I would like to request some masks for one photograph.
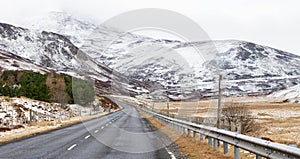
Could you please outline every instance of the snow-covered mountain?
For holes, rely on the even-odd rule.
[[[41,65],[52,68],[58,69],[62,71],[75,67],[75,68],[80,67],[78,63],[75,58],[75,55],[77,55],[79,50],[76,46],[71,43],[70,40],[65,37],[55,33],[43,31],[39,32],[39,31],[35,32],[28,29],[23,28],[1,23],[0,26],[1,39],[1,43],[0,48],[8,52],[14,53],[14,54],[29,60],[36,64]]]
[[[1,38],[0,49],[4,51],[6,57],[9,53],[25,59],[37,65],[50,68],[77,76],[87,75],[93,78],[97,78],[99,83],[106,86],[107,91],[112,88],[120,90],[140,92],[148,92],[141,87],[146,87],[157,96],[163,96],[167,94],[173,97],[208,97],[216,95],[218,78],[219,74],[223,74],[222,86],[224,95],[257,95],[268,94],[300,84],[300,57],[283,51],[245,41],[229,40],[218,41],[184,42],[173,40],[155,39],[130,33],[124,33],[108,26],[99,26],[73,17],[67,13],[53,12],[46,16],[42,17],[27,25],[30,30],[5,24],[0,24]]]
[[[27,27],[39,30],[46,30],[56,32],[64,35],[69,38],[72,42],[83,50],[97,61],[102,63],[117,71],[137,80],[144,82],[157,82],[163,86],[170,95],[204,96],[213,96],[216,92],[217,79],[219,74],[223,74],[223,80],[222,87],[225,95],[240,95],[244,94],[251,95],[267,94],[299,84],[300,84],[300,57],[296,55],[265,46],[260,45],[244,41],[231,40],[215,41],[193,42],[184,42],[172,40],[160,39],[154,39],[130,33],[123,33],[111,28],[108,26],[97,26],[90,22],[86,22],[73,17],[66,13],[59,13],[55,12],[39,19]]]
[[[100,25],[96,25],[88,21],[83,20],[75,18],[67,13],[63,12],[50,12],[49,14],[34,18],[23,24],[28,28],[41,31],[42,30],[61,34],[68,38],[72,43],[78,47],[83,51],[93,58],[97,59],[103,63],[107,65],[111,64],[113,59],[117,55],[112,55],[111,51],[106,51],[107,47],[113,40],[118,38],[122,33],[114,29],[107,26]],[[135,37],[135,35],[131,34],[125,34],[127,35],[124,40],[126,41]]]
[[[214,42],[217,48],[221,44],[219,43],[225,44],[232,46],[229,49],[218,52],[215,59],[205,63],[207,69],[198,73],[199,77],[201,77],[201,74],[208,74],[216,68],[215,65],[218,64],[219,71],[223,76],[224,81],[223,85],[225,93],[232,94],[243,93],[248,94],[268,94],[275,91],[287,88],[300,83],[300,70],[299,72],[300,64],[300,57],[296,55],[285,52],[272,48],[265,46],[243,41],[217,41],[218,42]]]
[[[154,41],[151,47],[147,49],[147,41],[142,42],[139,46],[132,48],[128,47],[129,53],[121,57],[119,63],[115,68],[119,71],[141,81],[150,80],[157,81],[169,88],[171,92],[179,94],[186,94],[206,97],[215,95],[217,90],[218,75],[222,73],[223,77],[222,84],[224,95],[260,95],[267,94],[290,87],[295,85],[300,84],[300,57],[296,55],[285,52],[272,48],[244,41],[235,41],[232,40],[228,41],[193,42],[189,43],[179,43],[175,41],[171,47],[169,43],[167,49],[163,44],[153,47]],[[210,55],[212,51],[216,51],[214,59],[208,60],[202,62],[200,58],[193,56],[201,62],[195,63],[187,59],[181,58],[190,53],[191,48],[198,50],[200,53]]]
[[[95,80],[95,84],[100,88],[102,92],[120,93],[120,91],[130,93],[136,94],[136,91],[143,92],[148,91],[142,88],[145,86],[140,82],[129,82],[134,80],[129,79],[121,74],[112,70],[106,66],[92,59],[76,46],[65,36],[56,33],[45,31],[31,30],[7,24],[0,23],[0,55],[2,58],[0,59],[1,67],[7,69],[25,69],[43,72],[50,70],[82,78],[87,78]],[[112,84],[113,84],[119,87],[113,87]],[[131,88],[140,88],[134,90]]]

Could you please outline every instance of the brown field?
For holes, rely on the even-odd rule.
[[[255,136],[259,136],[268,138],[276,142],[287,144],[297,144],[298,148],[300,145],[300,103],[289,103],[284,99],[276,99],[265,97],[237,97],[235,98],[228,98],[222,99],[222,105],[229,105],[233,103],[245,106],[250,110],[258,127],[257,132],[252,132],[246,135]],[[204,100],[206,101],[190,102],[169,102],[169,111],[170,115],[180,118],[186,118],[192,120],[199,118],[203,118],[206,123],[206,119],[215,120],[217,109],[217,100]],[[157,112],[162,112],[167,114],[167,103],[156,103],[152,103],[146,106]]]

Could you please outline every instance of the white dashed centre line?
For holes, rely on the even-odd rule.
[[[73,149],[73,148],[77,146],[77,144],[74,144],[67,149],[69,151]]]
[[[94,133],[96,133],[100,130],[95,130]]]
[[[171,159],[176,159],[175,155],[167,148],[165,148],[168,153],[171,157]]]
[[[91,136],[89,135],[88,135],[84,138],[87,139]]]
[[[104,127],[101,127],[101,129],[104,129]]]

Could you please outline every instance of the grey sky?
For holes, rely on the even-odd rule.
[[[65,11],[81,17],[87,17],[100,23],[112,17],[127,11],[144,8],[155,8],[168,9],[182,14],[196,21],[208,34],[211,38],[216,40],[227,39],[236,39],[249,41],[269,46],[300,55],[300,45],[298,44],[300,40],[300,1],[296,0],[207,0],[187,0],[183,1],[165,0],[153,0],[149,1],[141,0],[131,0],[125,1],[109,0],[105,1],[99,0],[1,0],[0,22],[4,22],[22,26],[22,20],[52,11]]]

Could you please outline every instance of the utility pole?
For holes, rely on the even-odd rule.
[[[218,92],[219,93],[218,96],[218,103],[217,118],[217,128],[220,128],[220,118],[221,114],[220,116],[221,110],[221,86],[222,76],[220,73],[219,77],[219,81]]]
[[[152,112],[154,112],[154,101],[152,107]]]
[[[170,117],[170,113],[169,102],[169,98],[167,101],[167,116]]]

